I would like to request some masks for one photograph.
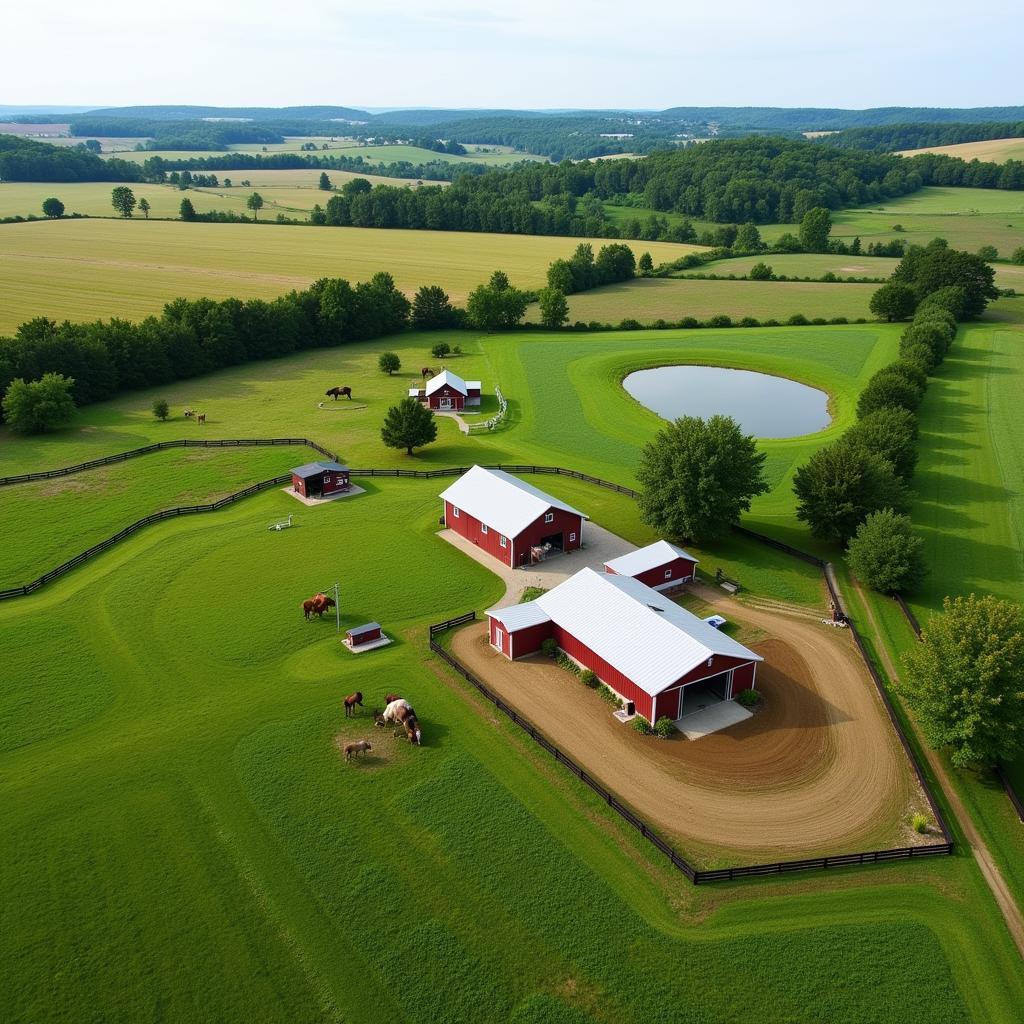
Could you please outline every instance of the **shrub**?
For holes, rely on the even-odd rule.
[[[1011,257],[1012,262],[1019,265],[1024,265],[1024,245],[1015,249]]]
[[[666,716],[661,716],[654,725],[654,731],[659,738],[668,739],[676,735],[676,730],[674,721]]]
[[[862,392],[858,400],[857,410],[858,418],[862,419],[877,410],[888,407],[901,407],[913,412],[919,407],[923,396],[923,387],[915,382],[913,375],[916,371],[915,367],[894,363],[873,375]]]
[[[46,373],[40,379],[28,381],[17,377],[8,387],[2,403],[4,417],[12,430],[24,434],[36,434],[67,425],[74,416],[76,407],[72,394],[75,380],[58,373]]]
[[[681,319],[678,326],[682,329],[695,329],[700,327],[700,322],[695,318],[691,316],[688,316]]]
[[[916,415],[906,409],[895,407],[888,407],[877,410],[860,420],[847,430],[843,438],[845,443],[857,445],[880,456],[888,462],[902,480],[909,480],[913,474],[918,455],[917,444],[918,432]]]
[[[154,415],[159,421],[164,421],[168,418],[169,412],[169,406],[167,401],[163,399],[158,399],[153,402],[152,409]]]
[[[436,359],[443,359],[451,353],[451,349],[449,345],[443,341],[432,346],[431,351],[431,355]]]
[[[652,729],[646,718],[639,714],[634,716],[631,723],[632,728],[637,732],[643,735],[649,735],[652,733]]]
[[[585,669],[580,672],[580,681],[589,688],[593,689],[597,689],[599,685],[599,680],[595,673],[589,669]]]
[[[626,318],[619,322],[618,328],[621,330],[637,330],[642,329],[642,324],[634,318]]]
[[[771,280],[773,276],[773,268],[769,265],[763,262],[758,262],[750,269],[748,277],[753,281],[762,281]]]
[[[807,317],[802,314],[793,314],[785,323],[790,326],[804,326],[809,325],[810,322]]]
[[[559,651],[555,654],[555,661],[558,666],[574,674],[578,674],[579,669],[576,663],[563,652]]]
[[[557,651],[557,644],[555,640],[549,637],[543,640],[541,644],[541,651],[547,658],[554,658]]]
[[[741,319],[738,326],[748,328],[760,327],[760,322],[754,317],[747,316]]]
[[[379,356],[378,365],[380,371],[386,373],[390,376],[401,368],[401,362],[399,356],[393,352],[384,352]]]
[[[606,702],[618,708],[621,704],[620,698],[608,687],[603,684],[599,684],[597,688],[600,695]]]
[[[921,344],[915,344],[905,347],[901,344],[901,362],[917,369],[923,374],[931,374],[937,366],[937,359],[935,354],[928,346]]]
[[[872,589],[887,594],[911,590],[925,577],[926,569],[923,554],[923,541],[913,534],[909,518],[890,509],[883,509],[867,516],[857,529],[847,548],[848,564],[855,575]]]
[[[917,812],[912,817],[911,824],[914,831],[919,834],[927,834],[929,827],[929,823],[928,819],[924,814]]]
[[[745,708],[750,708],[759,704],[761,700],[761,693],[753,689],[745,689],[738,694],[737,698],[738,702]]]
[[[910,286],[894,282],[890,282],[883,285],[873,293],[870,301],[869,308],[874,315],[890,322],[904,320],[913,314],[917,303],[917,298],[914,290]]]
[[[954,285],[950,285],[938,289],[930,293],[918,306],[918,313],[926,310],[941,309],[952,315],[955,321],[963,320],[966,316],[968,296],[965,288]]]
[[[462,356],[462,350],[460,345],[453,346],[451,351],[453,356]]]
[[[978,249],[977,254],[980,258],[987,262],[991,262],[998,259],[998,250],[993,245],[983,245]]]
[[[707,322],[707,326],[713,328],[728,328],[733,326],[731,316],[720,314],[710,318]]]

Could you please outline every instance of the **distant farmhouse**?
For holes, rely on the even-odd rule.
[[[443,370],[427,381],[423,388],[409,388],[409,396],[415,398],[433,410],[458,412],[469,406],[479,406],[481,402],[481,381],[467,381],[448,370]]]

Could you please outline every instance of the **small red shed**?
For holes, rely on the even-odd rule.
[[[368,643],[372,643],[382,639],[382,628],[378,622],[371,622],[346,630],[347,643],[352,647],[358,647]]]
[[[631,577],[658,591],[671,589],[683,583],[691,582],[695,579],[698,560],[682,549],[665,541],[661,540],[647,546],[605,562],[604,567],[606,573]]]
[[[307,498],[323,498],[350,490],[349,468],[336,462],[318,461],[291,469],[292,487],[295,492]]]

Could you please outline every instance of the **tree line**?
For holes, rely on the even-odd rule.
[[[823,137],[823,141],[832,146],[869,150],[877,152],[892,152],[997,139],[1024,137],[1024,120],[965,124],[949,124],[929,122],[917,122],[877,126],[853,127]]]
[[[81,181],[141,181],[145,178],[142,169],[132,162],[117,159],[103,160],[86,146],[65,147],[16,136],[0,135],[0,181],[76,182]]]

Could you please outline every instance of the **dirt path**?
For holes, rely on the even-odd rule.
[[[1020,953],[1024,958],[1024,917],[992,856],[953,784],[944,764],[935,752],[923,740],[920,745],[936,778],[941,785],[949,805],[955,814],[980,870],[1000,909],[1012,938]],[[879,642],[876,647],[884,669],[890,679],[898,679],[899,675],[886,644]],[[871,605],[858,582],[856,586],[875,636],[881,636]]]
[[[537,658],[511,663],[489,648],[484,625],[463,630],[454,637],[454,653],[486,682],[658,828],[671,835],[755,857],[784,858],[810,852],[834,852],[878,845],[902,845],[914,841],[904,822],[910,810],[924,807],[924,799],[849,636],[798,616],[746,606],[708,587],[696,586],[693,592],[727,616],[765,631],[770,638],[753,646],[767,658],[757,677],[766,698],[764,710],[739,725],[691,744],[681,738],[667,742],[639,735],[613,719],[606,703],[548,660]]]

